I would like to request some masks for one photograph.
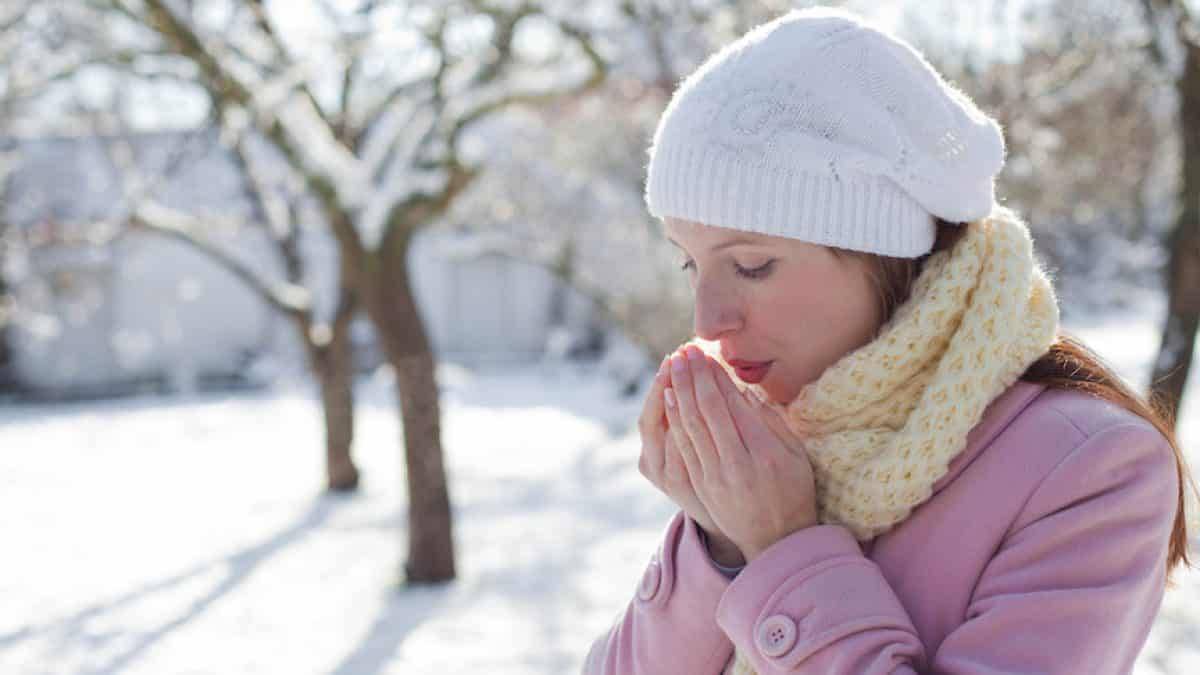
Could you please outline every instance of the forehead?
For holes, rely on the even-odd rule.
[[[743,245],[760,247],[804,261],[840,265],[848,263],[858,263],[865,264],[866,260],[858,260],[858,256],[845,257],[838,254],[836,248],[788,237],[741,231],[673,217],[663,217],[665,236],[676,245],[684,249],[691,255],[698,255],[710,251],[717,251],[728,246]]]
[[[729,243],[741,243],[762,246],[779,246],[788,243],[784,238],[714,226],[694,221],[666,216],[663,220],[666,237],[679,245],[690,246],[689,242],[696,242],[712,244]]]

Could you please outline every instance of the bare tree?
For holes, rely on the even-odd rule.
[[[1153,31],[1147,47],[1156,60],[1173,72],[1178,101],[1178,129],[1182,140],[1181,179],[1175,221],[1166,242],[1170,257],[1166,272],[1168,304],[1159,353],[1154,365],[1151,383],[1152,388],[1170,408],[1173,420],[1177,417],[1192,360],[1200,314],[1200,25],[1185,1],[1178,0],[1141,0],[1146,19]],[[1181,51],[1182,58],[1171,59]]]
[[[130,187],[126,198],[131,206],[128,217],[130,226],[182,241],[237,277],[270,308],[280,313],[292,324],[319,389],[325,433],[326,489],[336,492],[354,491],[361,477],[352,457],[354,433],[353,358],[349,328],[358,308],[355,296],[341,287],[331,317],[323,318],[314,305],[306,258],[301,254],[302,227],[299,195],[288,184],[277,185],[248,150],[249,133],[227,141],[248,189],[256,217],[251,223],[264,224],[284,273],[284,279],[272,279],[208,237],[213,218],[167,208],[150,197],[142,179],[136,182],[141,189]],[[127,179],[138,171],[130,144],[124,143],[124,152],[114,154]],[[234,223],[235,229],[249,226],[245,223]]]
[[[14,303],[6,271],[7,263],[16,233],[4,216],[4,205],[7,195],[8,176],[15,159],[12,152],[7,152],[0,142],[0,393],[13,391],[17,387],[11,338]]]
[[[395,376],[404,434],[409,510],[407,582],[424,583],[448,580],[455,576],[449,493],[444,471],[434,359],[410,283],[407,255],[415,232],[437,221],[476,176],[479,169],[462,155],[462,139],[476,122],[514,104],[538,104],[593,87],[603,79],[606,65],[583,29],[560,15],[571,7],[554,8],[541,3],[457,2],[360,2],[349,12],[329,2],[315,2],[319,37],[290,35],[285,20],[260,0],[219,3],[225,12],[166,0],[92,0],[154,38],[143,49],[172,54],[187,63],[194,82],[208,94],[221,128],[237,136],[253,129],[281,155],[315,205],[338,245],[340,307],[364,309]],[[181,233],[194,225],[184,216],[142,206],[135,211],[138,222]],[[516,47],[514,37],[521,28],[537,31],[559,57],[531,56]],[[383,34],[373,28],[386,22],[400,28]]]
[[[139,165],[134,148],[135,126],[129,119],[133,111],[122,105],[130,96],[134,80],[180,79],[157,51],[92,32],[105,15],[87,6],[63,6],[53,11],[28,4],[0,29],[0,45],[10,48],[2,69],[8,85],[0,97],[0,105],[12,119],[64,89],[67,93],[59,109],[70,129],[102,137],[111,161],[121,174],[127,191],[109,221],[94,228],[109,233],[99,238],[125,236],[138,228],[184,242],[239,279],[271,309],[280,312],[293,325],[319,387],[325,426],[326,486],[336,492],[355,490],[360,476],[352,458],[353,428],[352,356],[348,329],[356,308],[352,295],[341,297],[331,319],[323,320],[317,313],[306,285],[306,262],[300,251],[299,202],[303,196],[288,176],[278,177],[263,162],[263,153],[249,150],[256,130],[247,126],[225,129],[221,140],[239,170],[255,214],[245,222],[231,223],[234,228],[265,227],[285,277],[274,280],[208,236],[214,221],[211,213],[179,213],[156,202],[156,195],[190,156],[189,146],[215,137],[211,134],[179,134],[177,140],[168,140],[167,159],[149,176]],[[111,92],[100,100],[88,100],[70,82],[82,69],[104,64],[120,66],[121,72],[110,74]],[[10,312],[0,309],[0,329]],[[60,47],[63,54],[57,60],[50,55]],[[12,308],[12,301],[0,302],[0,307]]]

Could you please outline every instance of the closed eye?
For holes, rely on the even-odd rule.
[[[734,263],[735,271],[740,277],[756,280],[760,280],[767,277],[770,273],[771,269],[776,260],[770,260],[757,268],[746,268]],[[686,271],[695,269],[695,262],[692,260],[687,260],[681,265],[680,269]]]
[[[735,265],[738,275],[746,278],[758,280],[768,276],[775,261],[776,260],[771,260],[756,268],[748,269],[736,264]]]

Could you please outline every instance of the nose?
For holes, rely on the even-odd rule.
[[[723,335],[741,328],[743,323],[743,315],[738,298],[732,293],[716,284],[701,279],[695,288],[694,309],[694,331],[697,337],[711,341],[719,340]]]

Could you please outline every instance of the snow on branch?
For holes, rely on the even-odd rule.
[[[508,106],[520,104],[544,104],[561,98],[579,95],[601,83],[608,74],[608,66],[595,48],[587,32],[562,19],[555,19],[527,1],[507,14],[474,0],[470,4],[491,17],[497,28],[492,42],[499,55],[479,69],[453,92],[446,92],[446,80],[452,64],[445,43],[446,22],[444,15],[425,36],[439,55],[438,69],[431,77],[433,94],[426,109],[430,115],[416,124],[396,124],[387,129],[393,133],[387,141],[387,152],[374,152],[371,174],[382,178],[356,225],[368,248],[388,239],[388,228],[420,224],[440,211],[473,177],[459,153],[459,141],[464,131],[473,123]],[[522,83],[514,83],[515,77],[500,78],[514,57],[511,44],[516,23],[521,19],[533,15],[542,16],[555,25],[585,56],[588,73],[564,76],[562,72],[540,73]],[[440,189],[420,190],[399,183],[419,177],[428,179],[430,175],[447,175]],[[405,210],[415,210],[404,217],[398,215]],[[383,142],[376,139],[367,146]]]
[[[203,236],[201,232],[211,224],[191,215],[166,207],[152,200],[144,200],[130,212],[129,221],[132,226],[138,227],[170,237],[185,243],[236,276],[265,301],[284,313],[298,317],[311,314],[312,302],[309,291],[301,286],[286,282],[271,282],[265,279],[257,272]]]
[[[305,176],[330,212],[356,208],[362,200],[364,187],[357,160],[336,138],[316,107],[307,99],[287,98],[273,107],[265,107],[252,88],[222,62],[216,53],[186,20],[176,15],[164,0],[144,0],[146,14],[144,20],[181,54],[197,64],[204,76],[206,88],[223,105],[245,107],[257,120],[257,125],[265,131],[267,136]],[[299,77],[294,69],[288,68],[283,76],[286,84],[293,84]],[[269,92],[274,89],[266,84],[260,88]],[[281,89],[287,93],[292,90],[288,85]],[[301,72],[307,67],[302,64],[298,66]]]

